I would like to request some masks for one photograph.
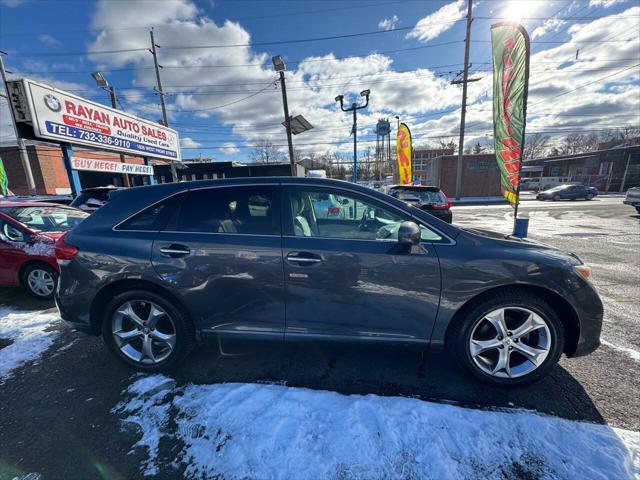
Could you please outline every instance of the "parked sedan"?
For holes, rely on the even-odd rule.
[[[625,199],[624,198],[623,203],[635,207],[636,211],[640,214],[640,187],[632,187],[627,191]]]
[[[563,353],[570,357],[588,354],[598,347],[604,307],[589,279],[591,270],[575,256],[547,246],[489,232],[460,229],[392,197],[361,186],[334,180],[289,177],[285,178],[246,178],[165,184],[114,191],[108,203],[55,243],[61,274],[56,300],[62,318],[75,328],[104,338],[107,347],[123,362],[142,371],[162,371],[183,359],[197,342],[259,338],[282,342],[334,340],[413,345],[448,350],[472,375],[492,384],[517,385],[535,380],[548,373]],[[314,200],[328,194],[348,201],[344,218],[318,218],[314,213]]]
[[[568,199],[572,200],[579,199],[591,200],[598,194],[598,190],[594,187],[572,184],[564,184],[538,193],[536,197],[537,200],[552,200],[557,201],[563,199]]]
[[[453,222],[452,221],[451,203],[448,198],[439,187],[432,186],[410,185],[396,185],[389,188],[388,193],[392,196],[423,210],[436,217],[449,223]]]
[[[74,208],[44,202],[11,202],[1,201],[0,209],[0,286],[22,286],[37,298],[46,299],[52,298],[58,277],[58,266],[55,256],[55,240],[80,223],[88,214]]]

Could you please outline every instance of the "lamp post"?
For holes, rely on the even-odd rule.
[[[341,110],[344,112],[353,112],[353,124],[352,131],[354,139],[353,142],[354,149],[353,158],[354,165],[353,168],[353,182],[357,184],[357,110],[363,109],[367,107],[369,103],[370,90],[366,89],[359,94],[367,99],[364,105],[359,105],[355,102],[353,102],[350,108],[344,108],[344,95],[339,95],[335,97],[335,101],[340,103]]]
[[[291,167],[291,175],[296,177],[296,172],[292,140],[291,125],[291,120],[288,109],[288,103],[286,91],[285,74],[286,67],[282,58],[280,55],[272,57],[272,60],[275,71],[279,73],[282,93],[286,132],[287,136],[289,155]]]
[[[115,88],[114,86],[109,84],[105,77],[98,71],[94,71],[91,75],[95,81],[98,87],[108,92],[110,97],[112,108],[117,109],[117,100]],[[123,184],[126,188],[131,186],[130,180],[128,174],[123,174]],[[124,154],[120,154],[120,162],[126,164]]]

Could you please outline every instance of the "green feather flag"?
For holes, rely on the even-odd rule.
[[[1,157],[0,159],[0,195],[6,196],[8,193],[8,179]]]

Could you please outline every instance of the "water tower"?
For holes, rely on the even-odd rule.
[[[376,161],[375,170],[378,181],[382,178],[382,172],[387,172],[392,170],[391,161],[391,148],[390,137],[391,131],[389,119],[379,119],[376,125]]]

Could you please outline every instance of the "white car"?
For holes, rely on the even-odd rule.
[[[332,194],[326,194],[324,195],[320,195],[312,199],[312,202],[315,215],[317,219],[325,219],[338,218],[342,219],[346,217],[345,205],[337,198]]]
[[[638,213],[640,213],[640,187],[632,187],[627,191],[625,199],[622,203],[635,207]]]

